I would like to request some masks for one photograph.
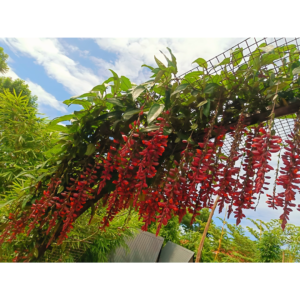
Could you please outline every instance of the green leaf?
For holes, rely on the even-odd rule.
[[[139,97],[141,93],[145,91],[146,89],[144,86],[140,85],[138,86],[133,90],[132,94],[133,100],[135,100]]]
[[[103,84],[102,85],[98,85],[93,88],[92,91],[100,91],[102,94],[106,91],[107,87]]]
[[[274,86],[275,82],[274,84],[275,75],[273,72],[270,76],[270,87]]]
[[[38,249],[36,248],[34,248],[34,253],[33,253],[36,258],[38,257],[39,253]]]
[[[108,69],[112,72],[114,80],[118,80],[119,78],[117,74],[117,73],[110,69]]]
[[[129,120],[132,116],[139,113],[140,111],[140,109],[134,109],[127,111],[124,113],[123,118],[125,121]]]
[[[280,54],[276,54],[268,53],[264,55],[263,55],[261,59],[261,66],[267,65],[273,63],[273,61],[279,59],[281,57]]]
[[[74,111],[74,116],[78,119],[82,118],[85,114],[86,116],[86,111],[81,111],[83,110],[79,111]]]
[[[198,128],[198,124],[196,123],[192,125],[191,128],[193,130],[197,129]]]
[[[113,74],[114,82],[114,93],[117,93],[119,91],[120,85],[120,80],[118,76],[113,70],[109,69],[112,73]]]
[[[196,97],[194,96],[190,96],[192,97],[189,97],[188,101],[184,102],[181,102],[181,105],[186,106],[188,106],[192,103],[196,101]]]
[[[179,141],[182,140],[178,137],[175,139],[175,143],[181,142]]]
[[[286,51],[290,50],[297,47],[295,46],[297,45],[291,44],[289,45],[288,45],[281,47],[282,51]]]
[[[141,133],[154,131],[159,129],[159,126],[154,125],[150,125],[146,127],[141,129],[140,130]]]
[[[95,97],[98,95],[95,93],[87,93],[83,94],[79,96],[74,96],[69,99],[72,100],[78,98],[91,97]]]
[[[208,83],[205,87],[203,92],[206,93],[210,94],[214,92],[217,87],[218,89],[219,85],[215,83]]]
[[[100,116],[95,119],[96,121],[99,120],[103,120],[112,118],[117,117],[117,118],[121,117],[121,116],[123,112],[121,111],[115,111],[111,112],[108,112],[110,113],[100,115]]]
[[[253,69],[257,71],[259,70],[261,66],[260,57],[256,57],[253,61]]]
[[[92,105],[89,101],[85,100],[80,100],[76,99],[74,100],[65,100],[63,103],[69,106],[72,104],[77,104],[83,106],[84,109],[89,109]]]
[[[58,195],[59,194],[64,191],[64,186],[62,185],[60,185],[57,191]]]
[[[175,74],[178,72],[177,67],[177,63],[176,58],[173,54],[171,50],[171,48],[170,50],[167,46],[167,48],[171,56],[173,65],[174,65],[175,69]]]
[[[164,70],[160,70],[157,74],[154,81],[155,83],[159,82],[159,81],[164,74],[166,72]]]
[[[172,128],[168,127],[164,127],[163,130],[163,134],[166,135],[170,135],[172,132]]]
[[[217,74],[213,76],[212,77],[212,82],[214,83],[218,83],[216,84],[220,83],[221,79],[222,81],[222,76],[221,76]]]
[[[205,100],[201,102],[196,106],[198,107],[202,106],[208,102],[209,101]]]
[[[124,107],[120,100],[115,98],[108,98],[110,99],[105,99],[105,101],[121,107]]]
[[[0,208],[2,208],[7,205],[14,201],[14,199],[12,200],[10,200],[4,203],[0,203]]]
[[[158,103],[152,105],[147,116],[147,120],[148,124],[149,124],[159,116],[164,109],[164,105],[160,104],[156,104]]]
[[[300,74],[300,67],[296,67],[298,68],[293,69],[292,73],[293,75]]]
[[[157,85],[153,87],[153,91],[158,94],[162,96],[166,95],[165,94],[165,87],[160,85]]]
[[[65,115],[54,119],[49,123],[52,125],[54,125],[60,122],[67,121],[68,121],[74,118],[75,117],[74,114],[69,114],[71,115]]]
[[[54,125],[50,124],[47,127],[47,129],[55,131],[58,131],[68,133],[69,131],[70,130],[66,127],[61,125],[55,124]]]
[[[169,89],[166,89],[165,94],[165,99],[164,103],[165,101],[165,107],[167,111],[170,107],[170,95],[171,93]]]
[[[185,79],[196,78],[198,79],[200,75],[202,75],[205,73],[202,71],[194,71],[192,72],[191,72],[185,75],[184,77]]]
[[[232,60],[233,66],[237,66],[241,61],[243,57],[243,48],[238,48],[234,50],[231,55],[232,55]]]
[[[110,78],[103,82],[104,85],[114,81],[114,77],[110,77]]]
[[[127,77],[123,76],[121,76],[121,82],[120,86],[121,90],[126,91],[127,91],[132,88],[132,85],[130,81]]]
[[[208,101],[203,108],[203,113],[207,118],[209,116],[210,110],[210,100],[208,100]]]
[[[159,60],[154,56],[156,62],[158,66],[161,70],[165,70],[166,68],[166,66]]]
[[[171,95],[172,96],[178,93],[179,93],[187,88],[190,84],[188,83],[184,84],[182,84],[177,87]]]
[[[154,68],[148,65],[144,64],[140,67],[146,67],[153,71],[154,69]]]
[[[123,120],[116,120],[112,125],[112,130],[116,130],[115,129],[118,123],[122,121]]]
[[[94,153],[96,149],[95,145],[91,143],[87,146],[87,149],[85,153],[85,155],[89,155],[88,156]]]
[[[140,85],[147,86],[152,86],[156,83],[155,82],[154,80],[149,80]]]
[[[206,60],[202,58],[200,58],[196,59],[193,63],[197,63],[200,67],[202,67],[206,69],[208,65],[207,64]]]
[[[175,73],[175,66],[171,60],[161,51],[160,51],[164,56],[168,63],[168,69],[173,73]]]
[[[230,64],[230,58],[225,58],[221,63],[216,65],[216,66],[227,65],[225,64]]]

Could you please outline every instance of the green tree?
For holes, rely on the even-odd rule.
[[[254,236],[257,241],[259,241],[265,233],[268,236],[272,235],[279,245],[281,249],[281,256],[277,260],[278,262],[283,260],[286,262],[300,262],[300,227],[293,224],[287,224],[284,230],[282,230],[281,225],[282,221],[274,219],[269,222],[265,222],[258,220],[249,219],[255,226],[256,228],[247,227],[248,231]]]
[[[56,145],[60,135],[56,132],[52,132],[47,129],[48,121],[44,118],[36,117],[37,109],[29,105],[29,97],[13,94],[7,91],[0,93],[0,201],[16,199],[20,194],[16,193],[17,188],[22,195],[25,195],[24,186],[25,182],[30,186],[37,181],[39,181],[42,174],[46,174],[46,167],[49,163],[50,156],[45,153]]]
[[[280,261],[281,257],[280,241],[279,240],[277,236],[269,232],[265,232],[262,237],[258,244],[258,260],[261,262],[276,262]]]
[[[18,79],[13,80],[12,78],[8,77],[1,76],[0,79],[0,93],[4,93],[5,90],[9,90],[13,95],[15,91],[18,96],[21,92],[23,96],[27,96],[29,100],[29,106],[33,106],[35,107],[37,106],[36,102],[38,98],[37,96],[33,95],[32,94],[30,90],[28,85],[26,84],[24,80],[18,78]],[[0,48],[0,74],[6,74],[9,69],[9,68],[6,62],[9,56],[5,53],[3,48],[1,46]]]
[[[178,217],[177,216],[173,216],[166,225],[163,225],[160,231],[159,236],[163,237],[164,239],[163,247],[168,241],[170,241],[174,243],[179,244],[180,240],[180,225],[178,221]],[[148,231],[155,234],[157,229],[157,224],[154,222],[149,226]]]
[[[256,261],[256,242],[252,240],[245,235],[245,230],[240,226],[232,225],[225,222],[226,226],[222,229],[220,226],[216,226],[213,220],[210,224],[206,239],[205,240],[201,258],[201,262],[252,262]],[[188,249],[197,253],[199,244],[207,221],[209,213],[209,209],[203,209],[195,222],[196,226],[192,226],[189,228],[186,226],[180,237],[180,244]],[[188,213],[183,220],[184,224],[189,224],[189,218],[191,217]]]
[[[64,241],[62,245],[53,244],[46,253],[45,257],[38,261],[57,261],[70,262],[74,261],[79,262],[107,262],[110,254],[111,254],[119,247],[123,247],[127,249],[125,239],[133,238],[138,233],[138,229],[142,226],[142,222],[138,220],[138,216],[136,212],[129,214],[129,211],[125,211],[114,219],[112,222],[112,226],[105,231],[99,230],[99,224],[102,218],[105,213],[106,207],[99,207],[95,213],[91,222],[89,223],[92,211],[90,210],[85,213],[82,217],[75,222],[74,229],[70,232],[68,240]],[[31,250],[33,254],[35,249],[33,246]]]
[[[4,53],[4,49],[1,46],[0,48],[0,73],[5,74],[9,69],[7,64],[6,61],[7,60],[9,56],[8,55]]]
[[[18,96],[22,93],[22,96],[25,96],[29,99],[28,106],[37,107],[37,101],[38,97],[36,95],[32,95],[32,93],[29,88],[28,84],[26,84],[24,80],[18,78],[14,80],[12,78],[8,77],[0,77],[0,93],[4,93],[5,89],[10,91],[10,93],[14,94],[14,90]]]

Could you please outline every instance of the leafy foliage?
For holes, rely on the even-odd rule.
[[[0,73],[5,74],[9,69],[7,65],[6,60],[7,60],[9,56],[8,55],[4,53],[4,49],[1,46],[0,48]]]
[[[277,245],[279,245],[281,249],[281,253],[279,258],[277,257],[277,261],[282,261],[282,252],[284,252],[284,261],[289,262],[300,262],[300,246],[299,242],[300,238],[300,227],[293,224],[287,224],[284,231],[282,230],[281,226],[282,220],[272,220],[266,223],[262,221],[258,220],[249,219],[256,227],[256,229],[247,226],[248,231],[259,241],[265,233],[266,236],[264,244],[273,239],[276,242],[270,241],[270,246],[274,245],[275,253],[277,253]],[[262,245],[263,248],[267,246]]]
[[[36,107],[37,96],[33,96],[30,90],[28,85],[25,82],[25,81],[18,78],[14,80],[10,77],[5,77],[1,76],[0,79],[0,93],[4,93],[7,89],[11,94],[17,93],[15,94],[19,95],[22,93],[23,96],[27,96],[29,100],[29,106]],[[6,62],[9,56],[5,54],[3,48],[0,47],[0,73],[5,74],[9,69],[9,68]]]
[[[17,93],[15,94],[25,96],[29,99],[28,104],[29,107],[37,107],[37,103],[38,97],[34,95],[32,95],[32,93],[29,88],[28,84],[26,84],[24,80],[18,78],[14,80],[12,78],[8,77],[0,77],[0,92],[3,93],[8,90],[11,94]]]
[[[98,208],[90,224],[88,225],[91,212],[87,211],[82,217],[75,222],[74,229],[70,234],[69,239],[61,245],[53,244],[52,249],[46,252],[46,261],[65,261],[88,262],[107,262],[111,254],[120,246],[126,248],[127,246],[124,240],[133,238],[137,233],[142,224],[138,219],[137,213],[129,214],[128,210],[113,220],[112,224],[105,232],[100,230],[98,225],[105,212],[105,208]]]
[[[26,197],[30,194],[23,190],[27,187],[32,187],[37,184],[42,178],[48,174],[47,166],[50,166],[46,152],[54,147],[59,137],[58,132],[50,132],[47,128],[47,123],[46,119],[36,117],[36,108],[30,106],[28,96],[14,95],[7,91],[3,93],[0,93],[0,185],[0,201],[20,200],[20,196],[25,202],[21,202],[22,208],[30,198]]]
[[[259,253],[259,260],[263,262],[274,262],[280,260],[281,256],[281,252],[280,247],[279,240],[274,234],[270,233],[264,233],[260,242],[259,243],[258,247]]]

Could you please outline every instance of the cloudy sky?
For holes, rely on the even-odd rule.
[[[210,59],[245,39],[243,38],[186,38],[182,39],[176,38],[101,38],[97,39],[83,38],[0,38],[0,45],[9,56],[8,64],[11,70],[6,75],[14,78],[21,78],[27,82],[33,94],[38,96],[38,106],[39,112],[44,114],[50,119],[72,112],[76,106],[69,108],[61,102],[73,96],[85,93],[111,76],[109,69],[114,70],[119,76],[123,75],[128,77],[133,82],[138,83],[148,80],[150,72],[145,68],[141,68],[142,63],[155,66],[154,55],[164,62],[160,49],[167,54],[166,46],[170,48],[176,56],[178,63],[179,74],[186,72],[194,66],[190,63],[200,57]],[[265,202],[267,198],[263,196],[256,211],[248,211],[246,216],[254,219],[258,218],[267,221],[280,216],[282,210],[274,211],[268,208]],[[298,211],[291,213],[290,221],[295,224],[300,225]],[[250,221],[244,219],[241,223],[242,227],[251,225]],[[277,165],[276,155],[272,161],[273,166]],[[234,224],[235,220],[230,218],[229,222]],[[215,218],[218,225],[222,223]],[[275,179],[272,175],[271,183]],[[218,215],[223,218],[224,213]]]
[[[67,107],[61,103],[72,96],[82,94],[91,90],[91,88],[101,83],[112,75],[108,69],[114,70],[117,74],[126,76],[136,83],[148,80],[149,72],[147,68],[141,68],[142,63],[155,66],[154,54],[160,59],[165,60],[159,50],[166,52],[168,47],[173,51],[178,60],[179,74],[188,71],[193,67],[192,62],[199,57],[209,59],[232,46],[243,40],[242,38],[167,39],[161,38],[152,39],[148,38],[135,38],[131,39],[125,38],[112,39],[102,38],[98,39],[78,38],[71,38],[67,39],[61,38],[50,39],[36,38],[29,39],[11,38],[0,38],[0,45],[9,56],[8,63],[11,71],[6,75],[14,78],[18,77],[26,81],[33,93],[38,96],[39,111],[46,114],[50,119],[59,116],[67,112]]]

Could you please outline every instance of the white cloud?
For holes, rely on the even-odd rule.
[[[93,74],[93,72],[89,69],[80,65],[66,55],[66,51],[60,42],[56,39],[35,38],[29,39],[7,38],[1,39],[14,51],[34,58],[36,63],[43,66],[48,76],[60,83],[73,95],[81,94],[91,90],[91,88],[99,83],[99,78]],[[77,47],[70,47],[74,50]]]
[[[190,64],[196,59],[201,57],[207,60],[235,45],[243,39],[236,38],[169,38],[119,38],[113,39],[105,38],[95,40],[101,49],[115,53],[118,57],[114,63],[107,62],[102,59],[96,58],[91,58],[100,68],[99,73],[110,77],[110,72],[106,72],[109,67],[120,75],[128,76],[131,80],[140,83],[148,79],[149,73],[141,68],[141,64],[147,64],[152,66],[156,66],[154,59],[154,55],[165,64],[165,58],[160,52],[161,49],[168,57],[169,53],[166,47],[170,48],[177,59],[178,71],[179,75],[197,66],[196,64]]]
[[[41,105],[47,105],[52,107],[59,111],[63,112],[67,112],[66,108],[64,107],[62,103],[57,100],[54,96],[47,92],[39,85],[27,79],[26,81],[28,84],[33,94],[38,96],[38,104]]]
[[[86,58],[89,53],[89,51],[87,50],[82,50],[78,48],[78,47],[68,43],[67,42],[62,40],[61,42],[62,44],[65,49],[65,50],[69,50],[68,53],[72,52],[76,52],[81,56]]]
[[[31,90],[32,94],[38,96],[38,100],[37,102],[40,109],[40,106],[50,106],[59,111],[62,112],[66,113],[67,111],[63,104],[56,99],[53,95],[45,91],[41,86],[36,83],[32,82],[29,78],[24,81],[28,84],[30,90]],[[10,77],[14,80],[19,78],[19,76],[10,68],[8,72],[4,75]]]

